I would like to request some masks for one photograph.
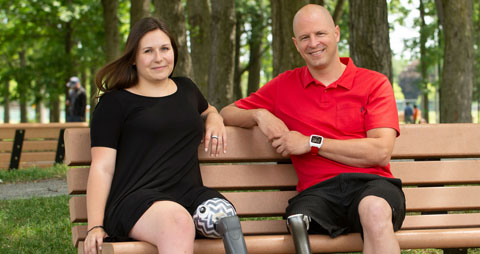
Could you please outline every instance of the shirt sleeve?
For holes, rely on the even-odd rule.
[[[121,105],[114,95],[112,91],[103,95],[100,99],[93,113],[91,124],[90,132],[91,138],[91,147],[107,147],[117,149],[122,127],[123,121],[123,116],[122,109]]]
[[[365,126],[367,130],[378,128],[394,128],[397,132],[397,136],[399,136],[400,132],[398,116],[398,112],[394,95],[393,89],[391,84],[386,77],[383,77],[375,87],[374,85],[370,92],[368,102],[366,106],[367,112],[365,120]]]
[[[280,75],[270,81],[263,86],[257,91],[251,94],[247,97],[236,101],[235,104],[238,107],[244,109],[256,109],[261,108],[266,109],[272,113],[275,111],[276,99],[278,90],[278,86],[280,83]]]

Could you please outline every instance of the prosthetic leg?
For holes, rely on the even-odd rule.
[[[294,241],[295,248],[297,254],[311,254],[311,250],[308,235],[308,230],[310,221],[310,217],[306,215],[300,214],[296,214],[288,217],[287,220],[287,225]]]
[[[236,212],[232,205],[226,200],[218,198],[213,198],[204,202],[198,207],[193,216],[195,226],[198,232],[207,237],[212,238],[222,238],[226,254],[246,254],[247,251],[239,219],[236,215]]]

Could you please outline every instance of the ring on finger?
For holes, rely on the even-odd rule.
[[[214,135],[212,135],[211,138],[214,139],[218,139],[218,136]]]

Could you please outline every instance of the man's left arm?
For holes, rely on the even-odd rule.
[[[391,128],[377,128],[367,131],[367,138],[341,140],[324,138],[323,144],[318,153],[319,155],[334,161],[351,166],[358,167],[362,167],[385,166],[389,163],[393,149],[394,144],[397,134],[396,130]],[[310,137],[295,131],[290,131],[280,138],[275,140],[272,144],[282,156],[297,155],[304,154],[310,152],[310,146],[309,141]]]

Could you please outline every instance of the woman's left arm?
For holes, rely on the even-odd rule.
[[[211,143],[210,156],[218,156],[220,153],[222,147],[223,149],[223,153],[226,153],[227,144],[227,140],[226,131],[223,121],[223,119],[220,115],[215,107],[209,104],[208,108],[205,111],[201,113],[202,118],[205,119],[205,129],[204,144],[205,152],[208,152]]]

